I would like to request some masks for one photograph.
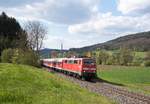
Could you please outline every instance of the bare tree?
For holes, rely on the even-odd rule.
[[[28,43],[30,48],[36,51],[37,51],[38,54],[39,52],[39,51],[42,47],[44,38],[45,38],[46,33],[47,35],[47,28],[39,22],[37,21],[30,21],[26,23],[25,26],[25,31],[27,32],[28,36]]]

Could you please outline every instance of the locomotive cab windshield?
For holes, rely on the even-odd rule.
[[[84,65],[95,65],[95,60],[93,59],[84,59],[83,62]]]
[[[83,70],[82,76],[85,76],[83,77],[87,79],[91,79],[95,77],[96,77],[96,61],[93,59],[89,58],[85,58],[84,60],[83,58],[83,68],[82,66]]]

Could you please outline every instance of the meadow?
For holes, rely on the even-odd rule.
[[[133,52],[136,58],[144,58],[146,54],[146,52],[134,51]],[[111,54],[119,51],[120,50],[115,50],[111,51],[105,51],[108,53],[111,55],[113,55]]]
[[[147,52],[135,52],[135,57],[142,58],[144,58],[146,53]]]
[[[128,89],[133,91],[140,92],[150,95],[150,67],[143,67],[127,66],[121,66],[105,65],[102,65],[98,66],[98,77],[102,79],[113,83],[120,84],[124,87]]]
[[[0,104],[111,104],[113,103],[109,100],[99,95],[90,92],[85,89],[80,88],[79,86],[74,84],[70,82],[69,81],[57,76],[55,73],[50,73],[42,69],[29,66],[21,65],[8,64],[4,64],[0,63]]]

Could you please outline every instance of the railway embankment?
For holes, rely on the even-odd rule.
[[[122,104],[150,104],[150,96],[143,94],[127,90],[126,88],[122,87],[123,85],[121,84],[113,83],[100,79],[96,79],[92,81],[83,81],[80,79],[75,78],[71,76],[66,75],[61,73],[55,73],[58,75],[64,78],[69,80],[74,83],[79,85],[83,88],[87,89],[92,92],[102,95],[105,97],[110,98],[108,99],[112,100],[117,103]],[[53,72],[52,69],[51,71]]]
[[[42,69],[24,65],[4,64],[0,63],[0,104],[112,104],[112,102],[106,98],[97,94],[92,93],[87,90],[82,88],[77,85],[70,82],[63,78],[59,78],[57,74],[47,72],[43,70]]]

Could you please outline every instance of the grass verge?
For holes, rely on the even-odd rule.
[[[55,74],[49,73],[40,69],[34,67],[22,65],[4,64],[0,64],[0,104],[109,104],[113,103],[111,102],[107,99],[101,96],[87,91],[88,90],[83,89],[78,86],[73,84],[66,80],[56,76]]]

